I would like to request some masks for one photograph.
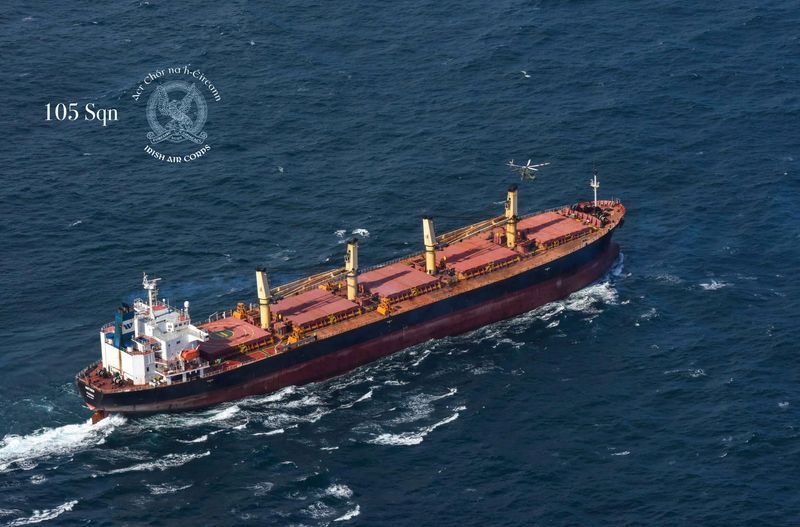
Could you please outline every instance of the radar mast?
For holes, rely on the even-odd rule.
[[[598,206],[597,192],[600,186],[599,180],[597,178],[597,170],[595,167],[593,170],[593,177],[590,181],[590,186],[593,190],[594,196],[594,206],[596,210]]]
[[[151,317],[155,318],[154,311],[154,304],[156,304],[158,300],[158,283],[162,278],[148,278],[147,274],[143,272],[143,287],[148,293],[148,303],[150,310]]]

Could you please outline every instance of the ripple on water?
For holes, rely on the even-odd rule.
[[[184,465],[196,459],[202,458],[211,455],[211,451],[206,451],[201,453],[180,454],[174,453],[168,454],[160,458],[148,462],[140,463],[131,466],[111,470],[105,473],[110,475],[130,472],[143,471],[163,471]]]
[[[367,442],[380,445],[397,446],[406,446],[417,445],[423,442],[425,437],[436,429],[454,421],[460,416],[459,412],[455,412],[454,414],[440,421],[412,432],[390,433],[382,433],[371,439],[367,440]]]
[[[6,524],[6,527],[18,527],[26,525],[35,524],[47,521],[53,520],[65,513],[71,511],[78,502],[78,500],[70,500],[52,509],[34,510],[32,516],[17,518]]]

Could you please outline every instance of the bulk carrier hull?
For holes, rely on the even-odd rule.
[[[519,315],[580,290],[603,276],[618,257],[620,247],[611,241],[615,225],[598,237],[584,242],[583,246],[541,265],[457,294],[405,311],[401,311],[303,345],[295,349],[190,382],[152,387],[109,390],[95,389],[85,375],[78,375],[77,382],[79,392],[90,408],[107,412],[138,414],[196,409],[249,396],[270,393],[282,388],[331,378],[378,359],[427,340],[465,333],[489,324]]]

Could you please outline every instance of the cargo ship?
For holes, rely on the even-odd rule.
[[[113,320],[99,329],[101,360],[82,370],[76,378],[79,393],[98,419],[109,413],[136,414],[188,410],[330,378],[424,341],[465,333],[491,323],[513,317],[578,291],[604,275],[619,255],[619,248],[611,236],[622,225],[626,209],[619,200],[597,200],[597,176],[591,181],[595,199],[522,216],[518,215],[518,187],[508,189],[504,214],[437,236],[432,217],[422,217],[423,238],[420,252],[366,269],[359,268],[358,240],[348,240],[342,267],[271,288],[265,268],[256,269],[255,303],[240,302],[232,309],[213,314],[199,324],[192,321],[188,300],[181,308],[158,296],[159,279],[144,275],[143,286],[147,297],[119,307]]]

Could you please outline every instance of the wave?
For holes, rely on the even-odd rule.
[[[431,396],[429,400],[432,401],[440,400],[451,396],[457,393],[457,388],[449,388],[448,392],[444,393],[445,394],[439,395]]]
[[[208,418],[208,421],[212,422],[225,420],[230,418],[235,414],[239,412],[240,408],[236,405],[233,405],[222,410]]]
[[[660,315],[655,307],[651,307],[650,309],[640,315],[639,318],[643,320],[650,320],[658,317]]]
[[[323,417],[331,412],[331,410],[326,410],[322,408],[318,408],[309,414],[298,419],[298,420],[310,423],[314,423],[318,421]]]
[[[159,485],[153,484],[148,484],[147,486],[149,489],[151,494],[156,495],[172,494],[192,487],[192,484],[177,486],[166,484]]]
[[[370,232],[366,229],[362,228],[355,228],[351,233],[351,234],[361,236],[365,238],[370,236]]]
[[[112,415],[92,426],[91,419],[81,424],[70,424],[55,428],[42,428],[27,435],[6,435],[0,443],[0,472],[5,472],[13,466],[27,470],[37,467],[36,461],[53,457],[69,455],[80,450],[102,442],[115,429],[126,421],[124,417],[117,415]]]
[[[567,297],[563,302],[565,308],[570,311],[586,313],[587,314],[597,314],[602,312],[598,305],[613,305],[617,303],[618,299],[618,292],[611,283],[606,281],[594,284]]]
[[[712,279],[710,282],[702,283],[698,286],[705,290],[711,290],[711,291],[720,289],[731,285],[730,283],[718,281]]]
[[[500,372],[503,370],[498,366],[492,363],[484,365],[476,366],[470,369],[469,372],[476,376],[488,374],[494,372]]]
[[[258,483],[249,487],[248,488],[254,491],[254,496],[263,496],[269,493],[274,487],[274,483],[267,481]]]
[[[610,269],[608,274],[613,276],[618,277],[622,276],[624,268],[624,263],[625,257],[624,253],[620,252],[617,259],[613,262]]]
[[[341,391],[352,386],[361,384],[374,382],[373,371],[377,366],[377,363],[371,363],[359,369],[353,370],[352,374],[332,379],[328,382],[324,384],[326,392],[332,392]]]
[[[563,312],[566,308],[564,303],[555,303],[547,304],[534,311],[536,315],[540,320],[547,321]]]
[[[446,393],[439,395],[418,394],[410,396],[405,402],[406,411],[399,416],[390,421],[394,424],[398,424],[414,422],[429,416],[434,410],[432,403],[439,400],[455,395],[457,392],[457,388],[450,388]]]
[[[77,500],[71,500],[53,509],[39,510],[34,510],[33,515],[26,518],[18,518],[7,524],[7,527],[16,527],[26,525],[34,524],[55,519],[63,513],[71,511],[78,502]]]
[[[666,282],[672,284],[678,284],[683,283],[683,279],[675,275],[664,273],[665,274],[660,274],[654,277],[656,280]]]
[[[350,510],[345,514],[341,516],[334,519],[335,522],[342,521],[347,521],[354,518],[360,514],[360,506],[356,505],[355,509]]]
[[[197,438],[190,440],[179,440],[181,439],[177,440],[182,443],[199,443],[207,441],[209,436],[208,434],[205,434]]]
[[[353,496],[353,492],[346,484],[336,483],[338,484],[333,484],[327,487],[325,491],[326,494],[340,499],[348,499]]]
[[[399,446],[407,446],[416,445],[422,443],[425,437],[437,428],[454,421],[460,416],[459,412],[455,412],[454,414],[438,422],[414,432],[405,432],[397,434],[385,433],[379,435],[367,442],[380,445]]]
[[[210,455],[210,451],[206,451],[198,454],[168,454],[162,458],[152,461],[137,464],[127,467],[110,470],[105,474],[116,474],[139,471],[152,471],[157,470],[164,471],[176,467],[184,465],[196,459],[202,458]]]
[[[272,430],[265,432],[261,432],[251,434],[254,436],[268,436],[282,434],[286,431],[283,427],[278,429]]]
[[[281,408],[295,409],[310,406],[320,405],[322,401],[318,395],[314,393],[311,393],[299,399],[287,402],[281,405]]]
[[[257,404],[280,401],[294,394],[297,390],[296,386],[292,385],[282,389],[270,394],[262,396],[252,397],[245,400],[248,402]]]
[[[131,423],[141,431],[152,429],[168,429],[195,428],[207,425],[219,425],[228,420],[239,413],[241,409],[237,404],[229,406],[216,407],[200,412],[191,412],[179,414],[159,414],[139,419]]]
[[[370,388],[368,392],[364,394],[357,399],[349,403],[342,404],[340,408],[351,408],[356,404],[368,400],[372,398],[374,388]]]
[[[373,389],[371,388],[368,392],[363,395],[356,400],[355,403],[361,402],[366,400],[371,399],[371,398],[373,394]]]
[[[313,503],[304,509],[303,513],[304,512],[310,516],[315,519],[323,519],[331,516],[335,514],[335,510],[331,507],[322,502],[317,502]]]
[[[417,366],[422,362],[431,354],[431,350],[427,349],[426,349],[418,359],[414,361],[411,365],[412,367],[416,367]]]
[[[680,374],[687,377],[696,378],[706,376],[706,372],[700,368],[688,368],[686,369],[678,369],[668,370],[663,372],[665,375]]]
[[[241,404],[245,409],[246,416],[249,420],[261,423],[267,428],[278,429],[296,428],[300,423],[314,423],[333,411],[328,406],[324,399],[328,394],[323,385],[319,385],[315,388],[290,386],[272,394],[247,399]]]
[[[604,278],[562,299],[545,304],[526,313],[513,318],[480,328],[462,338],[473,340],[477,337],[479,341],[488,340],[494,342],[501,338],[508,338],[509,333],[521,333],[528,330],[533,321],[546,322],[547,328],[556,328],[559,324],[561,315],[568,312],[585,314],[593,318],[603,312],[603,306],[619,304],[619,294],[610,277],[616,277],[621,275],[624,267],[624,254],[620,255]],[[516,347],[520,347],[520,343],[513,341],[509,342]]]
[[[212,435],[228,431],[246,429],[250,423],[256,422],[264,424],[269,428],[284,429],[297,426],[297,422],[315,422],[330,411],[320,406],[324,403],[316,393],[308,393],[308,389],[290,386],[273,393],[241,399],[235,403],[211,408],[203,411],[180,414],[160,414],[139,419],[132,423],[139,433],[153,430],[190,429],[201,429],[205,427],[213,427],[211,431],[203,431],[201,436],[192,439],[177,439],[182,443],[203,443]],[[314,410],[304,415],[297,415],[297,410],[317,406]],[[253,435],[269,435],[283,432],[261,432]]]
[[[253,418],[258,420],[265,426],[269,428],[285,428],[283,429],[295,428],[302,423],[314,423],[318,421],[326,415],[333,411],[322,407],[318,407],[309,413],[300,415],[289,413],[279,411],[275,413],[270,412],[268,413],[265,412],[253,415]]]
[[[525,343],[516,341],[510,338],[505,337],[499,339],[493,344],[493,348],[496,348],[502,345],[508,345],[516,349],[519,349],[526,345]]]

